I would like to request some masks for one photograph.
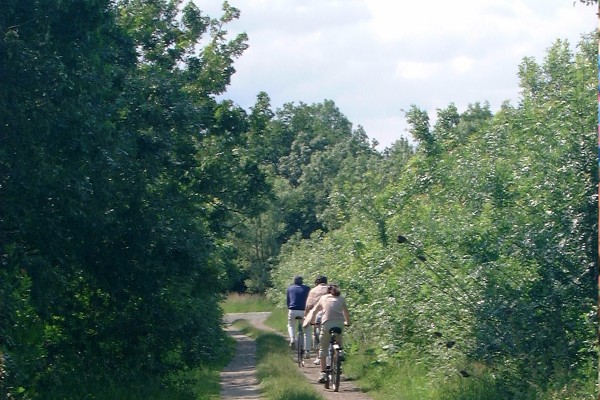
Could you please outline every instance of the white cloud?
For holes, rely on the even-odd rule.
[[[453,70],[460,74],[464,74],[472,71],[475,61],[473,58],[465,56],[458,56],[451,60],[450,64],[451,64]]]
[[[423,62],[413,61],[399,61],[396,65],[396,72],[395,76],[402,79],[407,80],[425,80],[430,78],[437,73],[442,69],[440,64]]]
[[[593,31],[597,25],[595,9],[563,0],[430,0],[426,2],[377,0],[229,0],[231,4],[241,10],[241,18],[227,28],[232,34],[243,32],[248,34],[250,47],[235,65],[237,71],[226,96],[246,108],[252,106],[258,91],[267,91],[275,108],[286,102],[319,102],[330,98],[355,125],[361,124],[370,136],[387,146],[404,133],[404,115],[400,110],[414,104],[429,111],[446,107],[451,101],[459,107],[478,101],[489,101],[492,107],[498,107],[505,100],[515,100],[518,95],[517,67],[524,56],[531,56],[540,59],[556,39],[569,39],[574,45],[582,33]],[[220,2],[202,3],[198,0],[199,7],[213,17],[219,15]]]

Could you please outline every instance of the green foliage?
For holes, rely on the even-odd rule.
[[[0,280],[2,284],[0,291],[0,298],[2,306],[0,310],[0,336],[6,344],[0,351],[0,395],[5,398],[13,397],[27,393],[31,395],[34,391],[29,387],[31,379],[35,379],[29,368],[39,363],[39,358],[47,356],[42,344],[42,338],[43,324],[31,302],[31,291],[32,281],[25,270],[16,263],[9,263],[6,258],[0,262]],[[14,259],[18,257],[14,252],[16,247],[12,246],[7,249],[11,256],[9,259]]]
[[[240,214],[256,215],[269,188],[256,162],[249,155],[246,144],[247,114],[233,103],[213,99],[229,85],[233,62],[247,48],[245,34],[229,39],[224,25],[239,17],[239,11],[224,2],[222,16],[216,20],[204,15],[191,1],[147,1],[111,1],[8,2],[0,18],[3,90],[0,94],[1,147],[0,152],[2,203],[6,205],[0,213],[0,258],[3,284],[0,341],[3,378],[0,391],[15,398],[39,398],[51,393],[70,398],[66,391],[79,387],[111,387],[147,375],[163,383],[179,371],[217,365],[226,352],[220,304],[227,284],[226,268],[235,260],[228,247],[227,233]]]
[[[297,232],[306,238],[313,232],[324,227],[321,217],[329,205],[329,199],[337,174],[341,172],[349,162],[353,165],[358,165],[354,160],[364,154],[375,156],[375,152],[366,141],[366,136],[362,128],[352,129],[352,125],[330,100],[321,104],[307,105],[301,103],[300,105],[287,104],[276,113],[276,118],[272,121],[273,131],[290,138],[286,148],[276,164],[276,174],[288,181],[289,187],[283,187],[278,192],[280,203],[276,206],[285,211],[284,220],[286,227],[284,235],[285,240]]]
[[[434,390],[443,390],[443,398],[495,398],[558,398],[560,393],[584,399],[595,381],[596,335],[597,196],[598,172],[596,160],[596,52],[592,38],[585,38],[573,54],[568,43],[558,40],[549,50],[542,64],[528,58],[520,66],[522,100],[517,107],[506,104],[493,116],[487,104],[473,103],[461,114],[454,105],[439,110],[435,126],[429,127],[428,114],[413,105],[406,116],[419,145],[414,155],[407,144],[398,143],[380,160],[353,165],[356,175],[341,170],[329,203],[328,231],[315,231],[310,238],[294,238],[282,247],[278,267],[272,271],[273,288],[268,295],[282,303],[283,289],[294,274],[313,276],[322,273],[341,286],[355,321],[349,332],[349,340],[357,348],[370,353],[383,366],[400,359],[400,365],[418,363],[432,380]],[[477,379],[478,384],[460,381],[460,370]],[[392,241],[398,234],[404,235],[399,244]]]
[[[434,150],[436,138],[430,127],[429,116],[425,110],[420,110],[414,103],[407,112],[406,110],[406,119],[410,127],[409,131],[412,137],[419,142],[420,148],[427,152],[435,151]]]
[[[381,158],[367,141],[367,137],[361,126],[353,130],[351,124],[332,101],[312,105],[288,103],[275,112],[271,111],[268,95],[260,93],[249,117],[250,123],[248,138],[249,146],[248,153],[253,155],[260,164],[260,170],[265,172],[273,195],[265,200],[260,214],[250,218],[244,217],[231,231],[232,250],[237,254],[236,264],[241,271],[231,289],[262,293],[272,285],[270,272],[277,264],[281,245],[296,235],[306,238],[316,231],[334,228],[345,219],[342,202],[352,201],[347,196],[341,197],[338,186],[347,184],[345,179],[355,174],[357,181],[364,182],[368,177],[362,175]],[[375,210],[373,218],[379,218]]]

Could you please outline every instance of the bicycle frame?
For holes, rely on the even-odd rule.
[[[321,325],[320,323],[316,323],[314,324],[313,337],[314,348],[317,349],[320,344],[320,337]]]
[[[340,355],[341,347],[338,341],[338,335],[341,335],[341,328],[335,327],[330,329],[331,336],[329,344],[327,356],[326,377],[325,388],[329,388],[331,385],[334,392],[339,391],[341,372],[341,363],[342,363]]]
[[[304,343],[303,317],[296,317],[297,323],[298,324],[297,329],[296,345],[297,361],[299,367],[304,367],[305,365],[304,352],[305,354]]]

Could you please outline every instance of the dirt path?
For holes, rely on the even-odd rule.
[[[221,374],[221,398],[225,400],[242,400],[261,399],[259,382],[256,376],[256,346],[254,341],[229,325],[228,333],[237,340],[236,354],[229,364]],[[301,370],[313,387],[327,400],[337,399],[350,400],[372,400],[368,396],[361,392],[351,382],[342,381],[340,391],[336,393],[325,389],[323,385],[316,382],[319,376],[320,368],[313,364],[314,353]],[[259,329],[274,332],[276,331],[263,323],[269,314],[268,312],[256,313],[227,314],[225,320],[229,324],[238,319],[243,319],[247,320]]]
[[[228,334],[234,338],[237,343],[236,352],[234,357],[221,373],[221,398],[229,400],[242,400],[261,399],[259,382],[256,376],[256,345],[254,340],[234,328],[231,324],[238,319],[246,319],[259,329],[272,330],[271,328],[264,325],[264,320],[268,317],[269,312],[260,313],[227,314],[225,318]]]

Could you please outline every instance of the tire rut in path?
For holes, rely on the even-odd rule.
[[[256,345],[254,340],[244,335],[230,326],[228,326],[228,332],[237,342],[236,354],[221,374],[221,399],[228,400],[248,400],[261,399],[259,382],[256,376]],[[317,383],[320,370],[319,366],[313,364],[314,353],[311,353],[312,358],[306,361],[306,366],[300,369],[313,388],[327,400],[341,399],[346,400],[372,400],[367,395],[363,393],[349,381],[342,381],[339,393],[324,388],[322,384]],[[263,323],[270,313],[266,312],[259,313],[247,313],[227,314],[224,321],[229,324],[238,319],[246,319],[257,328],[266,331],[277,332]],[[292,351],[289,356],[293,358]],[[290,364],[296,368],[295,364]]]
[[[234,329],[228,328],[228,334],[236,340],[236,351],[234,357],[221,373],[220,377],[221,385],[221,398],[231,400],[240,400],[261,399],[259,382],[256,376],[256,345],[254,340]]]

